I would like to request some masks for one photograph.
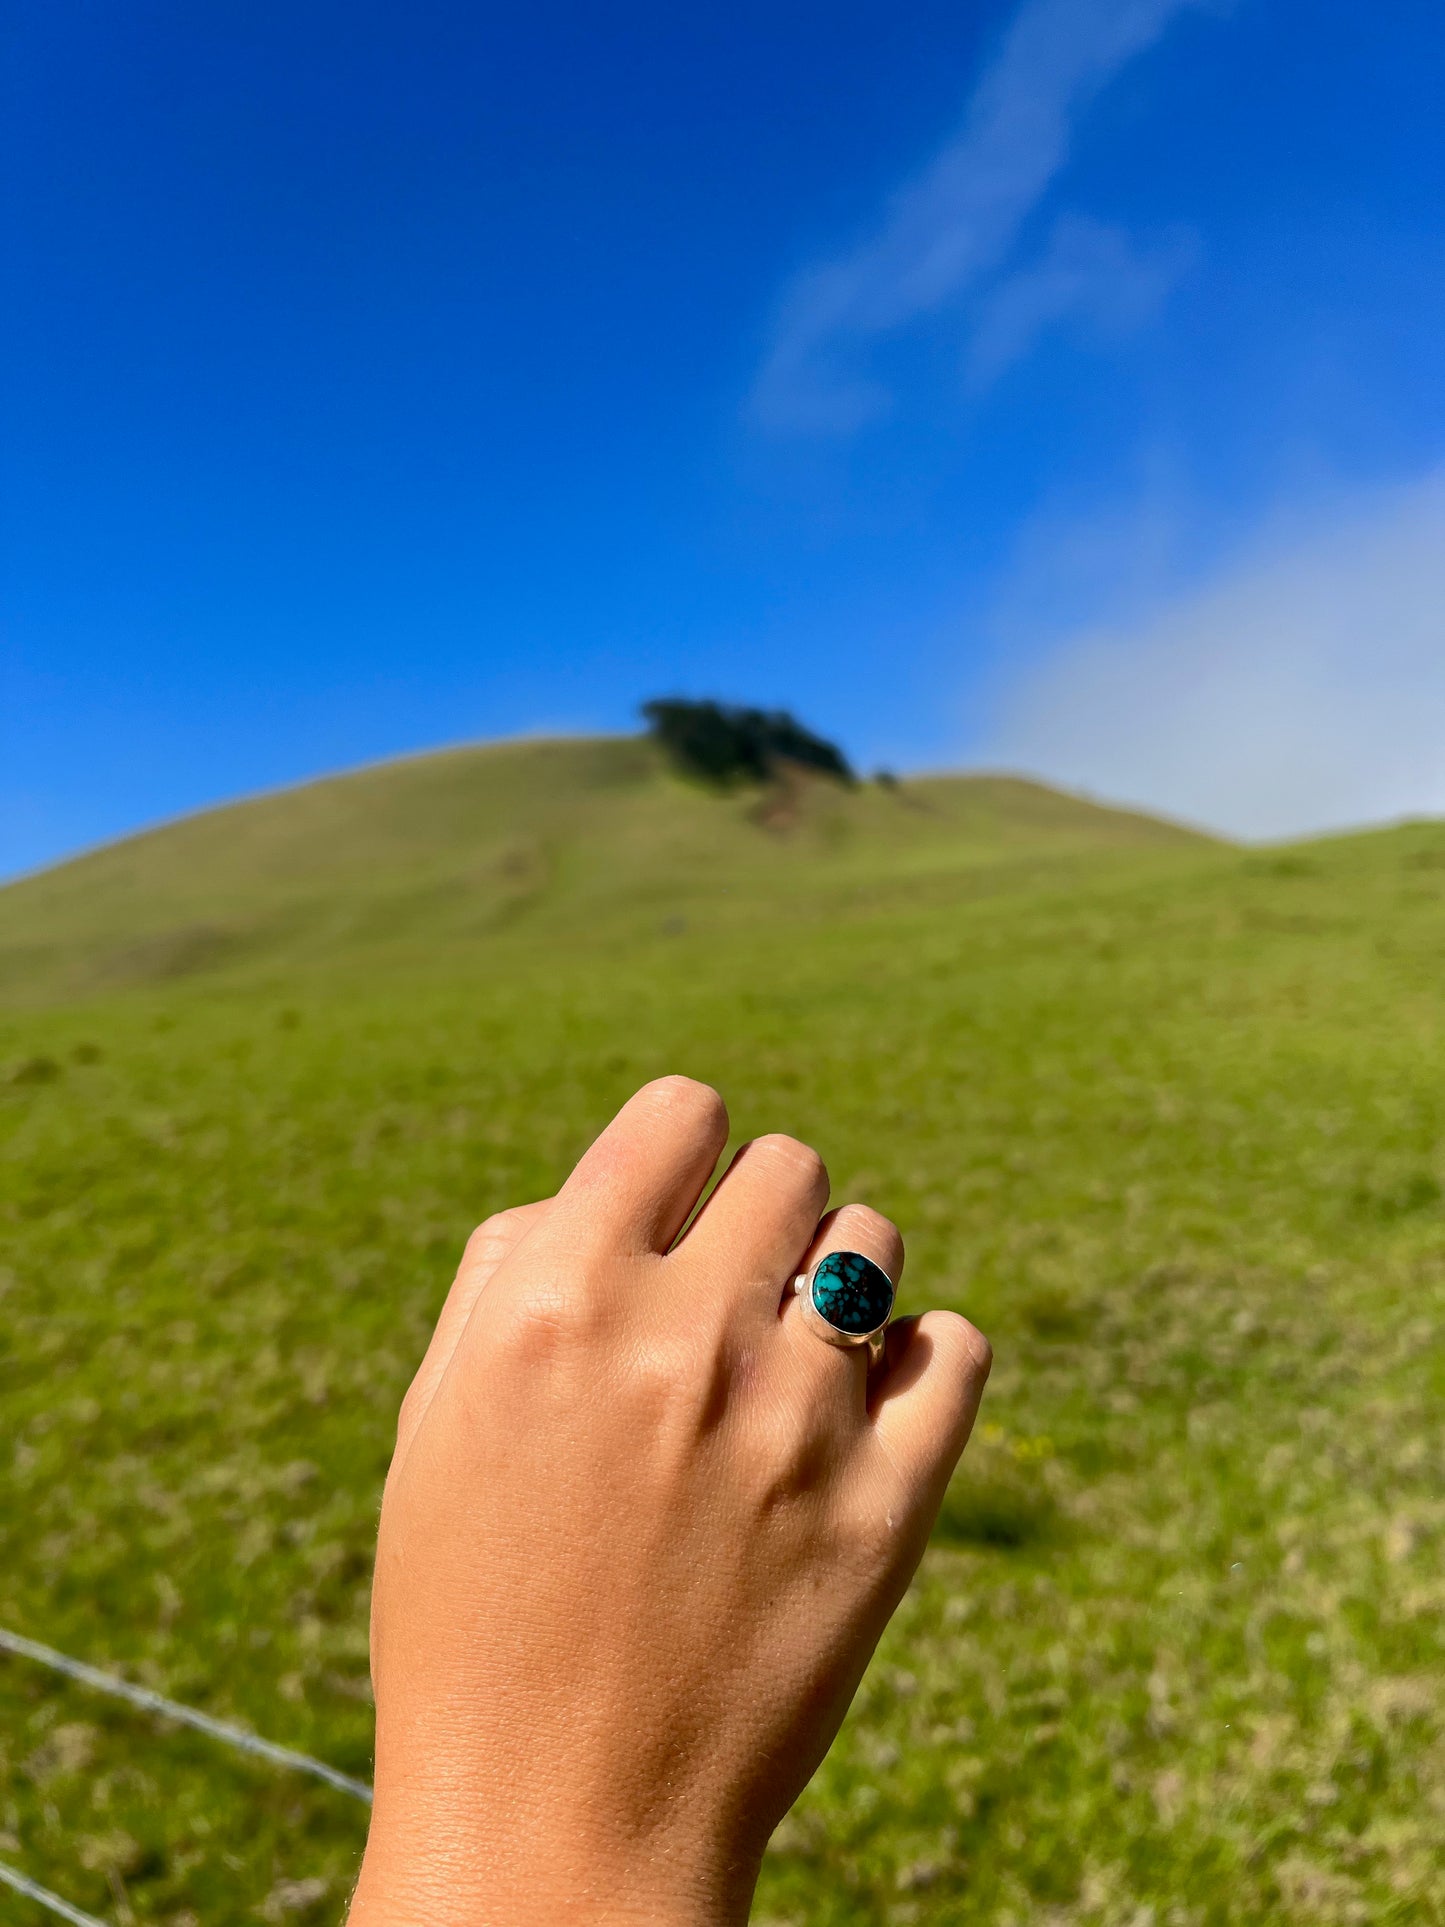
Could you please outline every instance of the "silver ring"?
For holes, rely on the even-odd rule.
[[[893,1311],[895,1288],[893,1282],[876,1262],[857,1252],[837,1251],[823,1255],[808,1272],[795,1277],[792,1291],[799,1297],[804,1321],[814,1333],[832,1345],[849,1348],[867,1345],[870,1363],[878,1363],[884,1352],[886,1328]]]

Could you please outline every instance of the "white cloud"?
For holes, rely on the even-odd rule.
[[[1024,0],[972,96],[962,127],[915,180],[900,189],[874,235],[855,249],[803,272],[787,296],[754,395],[754,412],[766,426],[847,433],[886,408],[888,396],[860,365],[869,343],[959,299],[1005,262],[1023,223],[1067,159],[1073,120],[1127,61],[1154,42],[1175,15],[1211,0]]]
[[[1359,498],[1308,530],[1277,538],[1203,584],[1127,624],[1096,627],[1053,648],[1006,691],[986,759],[1246,837],[1280,837],[1419,814],[1445,813],[1445,470],[1403,488]]]
[[[1104,337],[1120,336],[1150,321],[1195,256],[1193,238],[1177,233],[1151,249],[1137,249],[1122,230],[1079,215],[1063,215],[1056,223],[1047,248],[1037,263],[1001,280],[982,298],[967,359],[970,386],[981,389],[1030,351],[1044,331],[1067,318],[1076,316]]]

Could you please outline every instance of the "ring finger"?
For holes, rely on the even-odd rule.
[[[781,1309],[783,1328],[797,1368],[817,1384],[820,1391],[828,1385],[847,1398],[850,1408],[861,1418],[866,1408],[869,1347],[865,1344],[839,1346],[828,1342],[816,1329],[791,1281]],[[880,1269],[896,1290],[904,1263],[904,1244],[897,1227],[883,1215],[864,1205],[850,1204],[827,1214],[821,1221],[798,1274],[807,1279],[822,1260],[833,1253],[858,1253]]]

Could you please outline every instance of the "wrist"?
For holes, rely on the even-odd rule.
[[[719,1865],[718,1857],[675,1841],[651,1843],[625,1855],[613,1849],[589,1851],[562,1818],[546,1839],[480,1836],[461,1826],[441,1837],[434,1823],[423,1830],[372,1828],[346,1927],[545,1927],[567,1920],[583,1927],[742,1927],[747,1920],[758,1868]]]

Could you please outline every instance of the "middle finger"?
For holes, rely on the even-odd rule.
[[[669,1262],[704,1271],[713,1290],[722,1292],[736,1309],[750,1303],[759,1315],[774,1319],[781,1293],[811,1241],[828,1194],[829,1180],[823,1161],[811,1147],[785,1135],[769,1135],[743,1145]]]

